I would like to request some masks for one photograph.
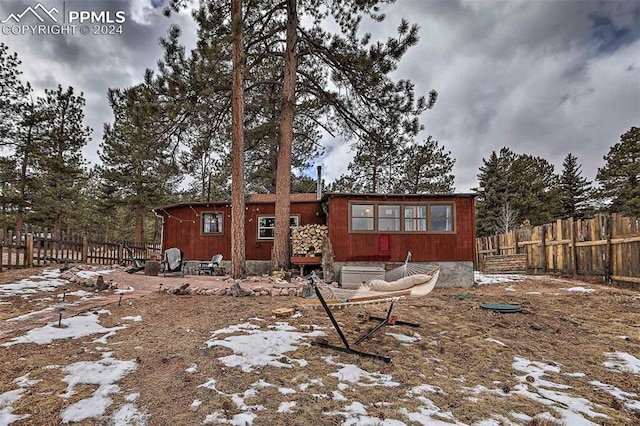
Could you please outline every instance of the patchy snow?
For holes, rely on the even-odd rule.
[[[288,402],[281,402],[277,411],[279,413],[290,413],[292,408],[296,406],[296,401],[292,401]]]
[[[29,319],[35,316],[37,316],[41,315],[45,313],[51,312],[56,310],[56,307],[48,307],[41,310],[37,311],[30,312],[19,316],[10,318],[5,321],[11,322],[16,321],[24,321]]]
[[[512,285],[509,286],[504,289],[506,291],[515,292],[517,291],[515,287]]]
[[[21,296],[28,299],[30,296],[39,292],[51,292],[55,291],[57,287],[68,284],[68,281],[59,279],[59,271],[55,270],[45,270],[40,274],[31,276],[31,277],[23,279],[14,283],[4,284],[0,285],[0,296],[4,297]]]
[[[268,327],[272,330],[261,330],[259,326],[247,323],[232,326],[212,332],[212,336],[241,332],[246,334],[230,336],[222,340],[212,339],[206,342],[207,347],[222,346],[232,350],[234,354],[218,358],[223,364],[229,367],[241,367],[244,372],[252,372],[255,368],[269,365],[284,368],[293,368],[292,362],[296,362],[301,366],[305,366],[307,361],[288,358],[285,354],[296,350],[299,341],[308,337],[324,336],[323,332],[317,331],[306,333],[297,332],[295,327],[280,322]]]
[[[187,373],[192,374],[197,372],[198,371],[198,367],[197,364],[191,364],[190,367],[186,368],[184,371]]]
[[[78,290],[76,291],[70,292],[66,292],[66,296],[74,296],[78,297],[85,298],[85,300],[91,296],[94,297],[95,293],[88,292],[83,290]],[[62,298],[63,294],[62,293],[57,295],[58,298]]]
[[[150,419],[150,415],[148,413],[139,411],[136,405],[132,403],[127,403],[118,408],[111,417],[111,422],[108,422],[108,424],[133,426],[143,426],[147,425]]]
[[[392,375],[388,375],[377,372],[370,373],[353,364],[345,364],[333,361],[333,356],[327,356],[322,359],[329,364],[341,367],[336,373],[330,373],[329,376],[337,377],[342,382],[346,382],[365,387],[372,386],[395,387],[400,386],[400,383],[392,381]]]
[[[484,274],[478,271],[474,271],[474,281],[480,285],[491,284],[499,284],[503,283],[516,282],[526,280],[532,278],[524,275],[512,274]]]
[[[87,314],[68,318],[62,320],[63,327],[57,327],[58,322],[52,323],[42,327],[30,330],[24,335],[12,338],[12,340],[1,345],[6,347],[22,343],[49,344],[58,339],[74,338],[75,339],[89,335],[113,332],[127,327],[121,326],[109,328],[105,328],[99,324],[99,316],[92,313]],[[99,311],[100,314],[106,311]]]
[[[31,415],[16,415],[12,414],[13,410],[12,404],[20,399],[24,393],[24,389],[21,388],[9,391],[0,394],[0,425],[8,425],[16,421],[28,418]]]
[[[576,286],[576,287],[565,288],[561,288],[561,290],[570,292],[589,293],[593,293],[597,290],[593,289],[591,289],[580,286]]]
[[[593,410],[601,407],[584,398],[575,396],[555,389],[569,390],[571,386],[551,382],[542,378],[549,372],[560,373],[561,368],[558,364],[554,365],[538,362],[530,361],[526,358],[514,357],[513,369],[526,374],[516,378],[520,383],[512,387],[511,394],[520,395],[533,400],[547,407],[560,415],[563,421],[570,425],[596,425],[584,416],[594,418],[609,418],[604,414]],[[533,381],[526,380],[528,376],[533,377]],[[531,391],[532,387],[536,392]]]
[[[297,393],[296,392],[295,390],[291,388],[286,388],[282,387],[277,390],[284,395]]]
[[[193,411],[197,411],[197,410],[202,403],[203,402],[197,399],[193,401],[189,408]]]
[[[18,415],[13,414],[13,409],[12,404],[21,398],[25,388],[33,386],[42,381],[29,378],[29,372],[25,375],[17,378],[13,380],[13,383],[17,385],[18,389],[5,392],[0,395],[0,425],[8,425],[16,421],[29,418],[30,414]]]
[[[608,360],[603,363],[603,367],[604,366],[609,369],[621,372],[630,373],[636,375],[640,375],[640,360],[632,355],[622,352],[615,352],[613,353],[604,353]]]
[[[590,381],[589,383],[594,386],[604,391],[613,396],[624,404],[627,408],[631,410],[640,411],[640,401],[638,398],[638,394],[633,392],[626,392],[614,386],[597,381]]]
[[[138,315],[139,316],[126,316],[121,318],[121,320],[129,320],[133,322],[141,322],[142,320],[142,316]]]
[[[100,275],[105,275],[109,274],[113,272],[113,270],[103,270],[95,271],[83,270],[85,271],[80,271],[75,274],[81,278],[82,278],[86,279]]]
[[[103,354],[103,358],[97,361],[84,361],[71,364],[63,368],[67,375],[61,380],[68,384],[66,392],[60,396],[65,399],[75,395],[74,386],[81,384],[94,384],[99,386],[91,397],[81,400],[67,407],[62,411],[61,416],[63,423],[76,422],[89,418],[104,416],[106,409],[113,403],[109,395],[120,392],[120,387],[115,383],[136,368],[136,361],[122,361],[111,358],[110,353]],[[140,424],[144,424],[145,415],[138,413],[132,405],[117,413],[122,418],[129,416],[139,418]]]
[[[393,337],[400,342],[405,343],[412,343],[421,340],[422,337],[417,333],[415,333],[411,336],[406,336],[408,335],[397,333],[387,333],[385,334]]]
[[[492,342],[504,347],[507,347],[507,345],[500,341],[492,338],[485,338],[485,341]]]

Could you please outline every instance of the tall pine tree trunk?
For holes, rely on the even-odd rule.
[[[142,207],[136,207],[134,214],[135,224],[134,241],[136,245],[142,245],[144,242],[144,216]]]
[[[283,93],[283,100],[280,123],[280,138],[278,152],[276,187],[275,221],[274,242],[272,258],[273,269],[288,268],[290,260],[289,255],[290,220],[291,165],[293,133],[293,125],[295,110],[295,90],[297,63],[296,52],[298,19],[297,12],[297,0],[286,0],[287,8],[286,41],[285,63]]]
[[[244,115],[243,70],[243,42],[242,37],[243,27],[242,0],[232,0],[231,8],[233,43],[233,70],[232,93],[232,203],[231,238],[231,274],[233,278],[242,278],[246,275],[245,254],[245,214],[244,191],[244,142],[243,125]]]

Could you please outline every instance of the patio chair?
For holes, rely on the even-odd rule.
[[[169,248],[164,252],[164,256],[162,262],[161,268],[164,277],[168,273],[172,273],[175,275],[184,275],[186,263],[183,258],[183,253],[180,249],[176,248]]]
[[[220,275],[224,274],[224,268],[220,265],[223,259],[223,255],[219,254],[215,254],[209,262],[201,262],[198,271],[198,275]]]

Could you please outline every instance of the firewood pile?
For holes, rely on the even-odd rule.
[[[486,256],[484,259],[483,267],[482,269],[485,274],[526,274],[527,268],[527,254],[514,254],[512,255],[500,255]]]
[[[292,228],[292,248],[293,256],[302,256],[309,257],[322,255],[322,248],[328,234],[328,228],[326,225],[312,224]]]

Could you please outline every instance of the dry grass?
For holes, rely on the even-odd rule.
[[[420,402],[405,397],[408,389],[425,383],[442,388],[442,392],[427,395],[443,412],[450,411],[457,420],[468,424],[497,415],[508,417],[513,411],[533,416],[549,409],[529,399],[509,394],[521,373],[511,368],[515,356],[563,366],[560,374],[550,373],[545,379],[572,387],[571,392],[602,406],[607,419],[591,419],[597,423],[607,425],[640,425],[640,412],[628,412],[615,398],[587,383],[595,379],[628,391],[638,391],[638,377],[608,370],[602,366],[605,352],[640,353],[640,301],[632,297],[638,292],[595,285],[596,294],[570,293],[559,289],[576,285],[554,280],[530,280],[514,284],[516,292],[505,292],[506,285],[492,285],[463,291],[477,295],[474,299],[455,299],[450,296],[463,290],[438,288],[426,299],[401,301],[395,308],[398,318],[421,323],[420,329],[397,327],[392,332],[410,334],[415,330],[423,336],[420,341],[404,346],[383,330],[357,349],[392,356],[392,364],[301,344],[290,357],[309,361],[306,367],[279,368],[267,366],[246,374],[237,368],[227,368],[216,358],[232,354],[228,348],[204,346],[213,331],[257,317],[264,319],[263,327],[282,320],[270,317],[274,308],[295,305],[300,299],[284,297],[260,297],[242,298],[199,296],[175,296],[153,293],[139,299],[126,299],[122,306],[110,305],[111,316],[101,316],[101,324],[106,327],[117,325],[123,316],[142,315],[143,321],[118,332],[107,345],[92,343],[93,338],[57,341],[50,345],[18,345],[0,349],[0,393],[16,388],[11,379],[30,373],[30,379],[43,379],[36,387],[26,389],[25,396],[14,404],[15,413],[32,415],[30,419],[15,424],[59,424],[59,412],[66,406],[90,395],[96,386],[76,386],[77,394],[67,401],[58,397],[66,388],[61,370],[43,367],[101,358],[96,347],[107,346],[117,360],[137,360],[138,368],[118,383],[123,391],[112,396],[116,408],[124,403],[124,395],[131,392],[141,393],[136,403],[150,414],[152,425],[200,424],[208,413],[220,410],[229,418],[239,413],[229,394],[242,393],[260,379],[274,385],[245,400],[246,405],[264,405],[266,410],[256,412],[255,425],[341,425],[344,417],[323,415],[332,411],[343,411],[346,403],[331,399],[339,381],[331,375],[339,368],[324,361],[331,354],[335,362],[354,364],[367,371],[391,375],[400,387],[350,387],[341,393],[350,401],[358,401],[365,405],[370,416],[406,420],[397,412],[401,406],[415,412]],[[367,309],[363,307],[335,311],[350,342],[372,326],[356,318]],[[339,340],[323,311],[307,309],[301,318],[290,318],[285,321],[299,329],[311,324],[322,325],[331,343],[338,344]],[[499,314],[479,309],[483,302],[518,303],[525,309],[521,314]],[[463,392],[462,387],[478,386],[502,390],[502,394],[482,393],[478,395]],[[277,413],[280,402],[297,401],[292,413]],[[197,386],[215,377],[219,392]],[[315,384],[302,393],[297,386],[320,378],[323,385]],[[559,424],[549,420],[534,419],[529,426],[543,426]],[[295,388],[297,393],[283,396],[277,387]],[[195,411],[188,408],[196,398],[203,404]],[[196,363],[199,370],[191,375],[184,370]],[[584,372],[586,377],[571,377],[563,373]],[[384,314],[384,307],[368,307],[377,314]],[[0,318],[6,315],[7,306],[0,304]],[[485,338],[492,338],[504,343],[504,347]],[[80,424],[101,424],[95,419]],[[477,396],[478,402],[469,401],[468,396]],[[373,406],[386,401],[389,405]],[[534,291],[545,294],[525,294]]]

